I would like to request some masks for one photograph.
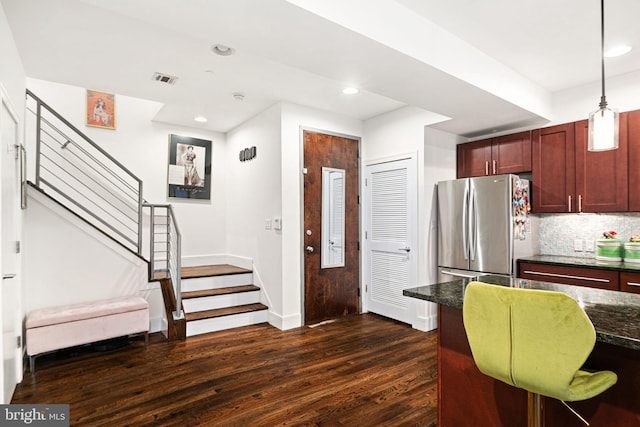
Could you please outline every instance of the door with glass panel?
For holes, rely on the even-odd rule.
[[[358,139],[309,131],[303,131],[304,155],[304,230],[303,239],[304,265],[304,324],[312,324],[360,312],[359,287],[359,201],[358,194],[359,182]]]

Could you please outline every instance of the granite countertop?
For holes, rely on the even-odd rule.
[[[585,311],[594,325],[598,341],[636,350],[640,350],[640,294],[633,294],[578,286],[566,285],[522,279],[511,279],[506,277],[489,275],[481,277],[482,282],[499,285],[535,289],[552,290],[566,293],[578,301]],[[465,285],[474,279],[462,279],[458,280],[404,290],[402,295],[462,309]]]
[[[519,258],[519,261],[524,261],[532,263],[552,265],[563,265],[577,267],[582,267],[604,269],[620,271],[640,272],[640,263],[633,263],[600,261],[593,258],[588,258],[553,255],[536,255],[528,257]]]

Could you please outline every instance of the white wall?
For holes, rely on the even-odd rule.
[[[282,231],[265,229],[265,220],[271,220],[281,216],[281,109],[279,105],[275,105],[239,126],[227,134],[227,154],[225,160],[227,164],[227,195],[226,204],[227,220],[226,243],[229,254],[253,259],[254,279],[262,290],[263,302],[270,307],[270,322],[279,327],[283,311],[282,262]],[[250,161],[240,162],[238,153],[243,149],[256,146],[257,156]]]
[[[549,125],[566,123],[580,120],[587,119],[590,112],[597,110],[601,94],[601,85],[597,82],[553,93],[553,120]],[[640,109],[640,71],[634,72],[606,79],[606,96],[610,108],[615,108],[622,112]]]
[[[138,258],[129,254],[116,244],[35,190],[29,189],[28,208],[25,212],[24,250],[25,304],[26,312],[45,307],[105,299],[126,295],[140,295],[149,300],[151,321],[154,326],[153,331],[158,331],[163,311],[161,292],[157,287],[145,287],[148,281],[147,264]]]
[[[282,111],[282,148],[281,152],[282,210],[283,229],[282,234],[282,278],[283,308],[281,325],[275,325],[283,329],[288,329],[302,325],[302,287],[303,279],[302,264],[303,260],[302,233],[302,166],[301,162],[302,156],[301,129],[305,128],[351,136],[358,138],[362,136],[362,124],[360,120],[327,112],[292,104],[285,103],[281,105]]]

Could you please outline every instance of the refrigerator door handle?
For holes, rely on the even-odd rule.
[[[473,188],[470,193],[470,203],[468,216],[469,218],[469,251],[471,260],[475,260],[477,251],[477,218],[478,214],[477,210],[476,193],[475,189]]]
[[[482,275],[481,273],[462,273],[444,270],[440,270],[441,274],[446,275],[457,277],[466,278],[476,278]]]
[[[462,235],[463,243],[464,259],[468,260],[469,249],[468,228],[469,211],[468,210],[469,188],[468,185],[465,189],[463,200],[462,225]]]

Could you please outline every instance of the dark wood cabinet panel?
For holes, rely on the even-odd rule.
[[[479,371],[473,359],[464,328],[461,309],[438,305],[438,426],[471,426],[475,425],[488,426],[525,426],[527,422],[527,395],[525,391],[514,387],[485,375]]]
[[[458,164],[457,177],[460,178],[483,176],[490,174],[491,150],[491,140],[481,140],[457,145],[457,160]]]
[[[557,283],[619,291],[619,272],[615,270],[610,270],[553,265],[519,262],[519,277],[525,279]]]
[[[627,113],[628,157],[628,195],[629,199],[628,206],[628,211],[636,212],[640,212],[640,109]]]
[[[640,273],[620,272],[620,291],[634,293],[640,293]]]
[[[621,113],[620,117],[619,136],[619,149],[597,152],[589,152],[587,148],[588,144],[588,121],[584,120],[575,123],[575,151],[576,173],[576,205],[573,211],[580,212],[624,212],[628,210],[628,198],[629,194],[628,175],[627,113]]]
[[[532,131],[532,213],[540,213],[578,212],[575,201],[575,140],[574,123],[553,126]]]
[[[532,171],[532,162],[531,131],[527,131],[509,135],[493,138],[491,146],[492,147],[491,156],[492,161],[490,167],[494,174],[506,174],[511,173],[515,174]]]
[[[514,134],[457,145],[457,177],[461,178],[512,173],[516,174],[531,171],[531,130]]]

